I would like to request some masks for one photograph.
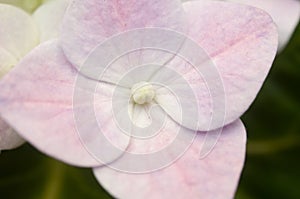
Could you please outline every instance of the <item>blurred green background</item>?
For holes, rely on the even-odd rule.
[[[248,132],[248,139],[247,154],[245,166],[235,199],[300,199],[300,27],[299,25],[294,35],[286,49],[278,55],[271,71],[263,87],[256,100],[246,114],[242,117]],[[111,198],[97,183],[90,169],[82,169],[69,166],[43,155],[27,143],[22,147],[12,151],[4,151],[0,156],[0,198],[7,199],[64,199],[68,198],[77,199],[88,199]]]

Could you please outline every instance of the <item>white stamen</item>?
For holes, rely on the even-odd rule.
[[[136,84],[131,88],[131,94],[134,101],[136,103],[141,105],[146,103],[150,103],[153,99],[155,96],[155,92],[153,87],[150,83],[144,82],[140,82]]]

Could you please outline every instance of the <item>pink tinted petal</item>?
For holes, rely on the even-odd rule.
[[[23,144],[25,142],[24,139],[19,136],[7,123],[0,118],[0,150],[8,150],[16,148]]]
[[[278,28],[279,36],[279,50],[282,50],[284,46],[285,47],[293,33],[295,29],[298,24],[300,17],[300,2],[297,0],[229,0],[237,3],[241,3],[246,4],[260,8],[264,10],[270,14],[276,24]]]
[[[131,174],[119,172],[106,167],[95,168],[94,173],[101,185],[116,198],[126,199],[127,198],[133,199],[146,198],[153,198],[158,199],[171,198],[178,199],[186,198],[225,199],[233,198],[240,175],[244,163],[246,140],[246,133],[243,125],[241,121],[237,121],[224,128],[219,141],[210,154],[203,159],[199,159],[199,155],[205,137],[205,133],[199,133],[191,148],[177,161],[165,169],[150,173],[144,174]]]
[[[103,81],[124,86],[129,88],[140,81],[147,81],[157,69],[154,69],[155,66],[161,66],[174,57],[174,54],[162,51],[166,49],[175,52],[179,49],[186,38],[182,35],[173,31],[159,28],[146,28],[144,29],[135,29],[112,37],[108,39],[96,48],[92,52],[82,66],[80,73],[81,73],[93,79],[97,80],[101,79]]]
[[[204,60],[196,61],[195,64],[200,64],[194,66],[189,63],[178,56],[176,57],[162,68],[155,74],[151,77],[151,82],[159,82],[162,86],[157,88],[155,100],[177,123],[190,129],[204,131],[217,128],[223,126],[224,122],[224,94],[221,79],[217,76],[218,72],[213,68],[214,64],[209,59],[209,58],[201,48],[194,49],[190,44],[187,44],[187,48],[183,47],[179,53],[180,54],[186,51],[195,52],[195,54],[188,56],[196,58],[203,57]],[[211,92],[219,95],[211,97]],[[183,57],[188,58],[183,55]]]
[[[65,58],[63,53],[56,40],[45,43],[38,47],[25,57],[20,64],[15,67],[15,69],[4,77],[0,84],[1,93],[0,94],[0,109],[1,116],[27,140],[43,152],[67,163],[79,166],[91,166],[102,165],[90,155],[81,141],[76,128],[83,126],[86,131],[80,132],[82,136],[88,137],[92,140],[96,140],[98,145],[98,150],[103,150],[103,141],[98,139],[98,133],[100,133],[96,127],[94,121],[75,121],[80,123],[75,123],[73,103],[73,92],[77,75],[76,71]],[[79,111],[84,115],[86,108],[91,105],[84,101],[74,106],[77,112]],[[117,132],[108,132],[108,136],[118,139]],[[120,142],[127,146],[128,140],[121,140]],[[112,156],[111,159],[117,158]],[[115,142],[119,143],[119,139]],[[114,154],[118,156],[121,154]]]
[[[263,83],[268,73],[274,59],[277,48],[277,35],[276,28],[269,15],[259,9],[247,6],[236,4],[223,2],[203,1],[193,1],[184,3],[184,7],[190,22],[189,36],[193,39],[205,50],[216,66],[222,79],[224,88],[225,95],[226,111],[225,124],[228,124],[241,116],[248,108],[255,98]],[[211,109],[211,98],[206,97],[207,89],[203,87],[203,82],[199,80],[198,83],[194,81],[197,75],[192,69],[188,72],[186,68],[182,67],[181,72],[196,89],[196,93],[204,94],[204,97],[200,98],[199,103],[200,111],[209,113]],[[217,98],[220,93],[212,89],[211,95]],[[222,127],[222,123],[217,123],[211,127],[211,129]],[[211,117],[208,113],[206,117]],[[197,84],[199,85],[197,90]]]
[[[107,163],[111,162],[121,155],[126,149],[129,143],[130,135],[123,132],[114,119],[121,113],[117,112],[113,112],[113,97],[115,86],[112,85],[94,81],[88,81],[84,80],[83,84],[79,83],[76,84],[76,94],[78,97],[73,98],[73,103],[75,108],[74,112],[74,116],[77,122],[77,129],[80,135],[82,141],[88,151],[101,163]],[[121,92],[117,95],[116,100],[118,102],[128,102],[129,90],[121,88]],[[129,110],[124,106],[116,108],[117,110],[124,109]]]
[[[180,126],[169,117],[166,114],[159,106],[154,106],[151,111],[151,125],[140,129],[137,127],[133,127],[132,130],[130,144],[125,153],[117,160],[107,166],[116,170],[134,173],[142,173],[154,171],[167,167],[183,155],[183,154],[191,145],[196,137],[197,133],[181,126]]]
[[[73,64],[80,66],[83,62],[90,51],[106,39],[116,34],[132,29],[150,27],[159,27],[179,30],[183,30],[184,18],[184,13],[180,0],[154,0],[150,1],[146,0],[141,0],[137,1],[133,0],[108,1],[88,0],[74,0],[69,7],[66,14],[63,22],[61,39],[64,51]]]
[[[224,1],[233,2],[253,6],[264,10],[269,13],[277,26],[279,34],[279,46],[278,50],[280,51],[286,46],[290,39],[294,31],[298,24],[300,17],[300,2],[297,0],[222,0]],[[188,1],[193,1],[191,0],[182,0],[183,2]]]

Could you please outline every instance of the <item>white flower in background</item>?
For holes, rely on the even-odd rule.
[[[67,6],[67,1],[61,0],[47,2],[41,6],[31,15],[19,8],[8,4],[0,4],[0,79],[11,70],[15,65],[19,63],[22,58],[41,42],[51,39],[56,37],[60,26],[60,22]],[[24,140],[4,121],[0,117],[0,150],[6,150],[15,148],[24,143]],[[25,0],[19,1],[15,0],[8,3],[23,5],[25,10],[29,10],[37,5],[38,1],[29,1]],[[0,2],[9,2],[7,0],[6,0]]]
[[[256,7],[260,8],[264,10],[270,14],[278,28],[279,36],[279,46],[278,50],[279,52],[286,46],[290,39],[294,31],[298,24],[300,17],[300,1],[296,0],[222,0],[225,1],[232,2],[250,5]],[[184,1],[192,1],[190,0],[181,0]]]

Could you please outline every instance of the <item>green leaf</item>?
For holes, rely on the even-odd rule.
[[[247,158],[244,170],[236,197],[238,199],[264,199],[268,198],[277,199],[300,199],[300,161],[299,157],[300,151],[300,73],[300,27],[299,25],[294,35],[287,48],[277,57],[270,74],[264,86],[255,102],[247,113],[242,117],[248,132],[248,147]]]
[[[67,199],[65,198],[80,199],[84,198],[91,199],[109,199],[111,198],[101,187],[97,182],[92,173],[91,169],[85,169],[69,166],[43,155],[28,144],[27,144],[13,151],[3,151],[0,157],[0,194],[1,198],[14,199]]]

